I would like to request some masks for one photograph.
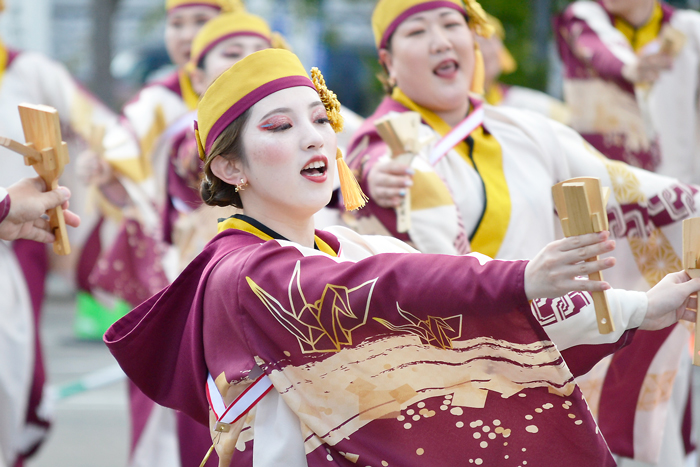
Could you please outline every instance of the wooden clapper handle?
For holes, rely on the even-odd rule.
[[[603,231],[608,229],[607,213],[605,208],[609,191],[601,189],[600,182],[598,178],[581,177],[562,182],[552,187],[553,196],[564,234],[567,237]],[[604,292],[592,292],[591,294],[594,304],[599,332],[604,335],[615,331],[614,323],[611,318],[608,301]],[[589,280],[599,281],[603,280],[602,272],[597,272],[589,275]],[[586,259],[587,262],[597,261],[599,256]]]
[[[69,157],[66,143],[62,141],[58,113],[54,108],[42,105],[22,104],[18,107],[26,142],[24,145],[8,138],[0,138],[0,144],[24,156],[26,165],[31,165],[44,181],[48,190],[58,189],[58,180],[62,173],[65,166],[69,161]],[[53,244],[54,252],[60,255],[68,255],[71,250],[62,208],[60,206],[47,211],[51,229],[56,238]]]
[[[700,218],[691,218],[683,221],[682,225],[683,231],[683,268],[691,278],[695,278],[700,277]],[[696,316],[695,334],[694,341],[693,364],[700,367],[700,327]]]
[[[397,114],[391,114],[375,122],[375,126],[378,132],[389,148],[393,159],[405,165],[410,166],[416,154],[419,150],[418,136],[421,118],[419,113],[413,112],[404,112]],[[411,226],[411,205],[410,190],[407,190],[400,205],[396,208],[397,222],[397,232],[402,233],[408,232]]]

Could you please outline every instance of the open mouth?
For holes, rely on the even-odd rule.
[[[327,168],[325,161],[317,160],[307,164],[301,171],[301,174],[308,177],[320,177],[326,174]]]
[[[452,78],[457,72],[459,68],[458,63],[454,60],[451,59],[442,61],[432,72],[439,77],[446,78]]]

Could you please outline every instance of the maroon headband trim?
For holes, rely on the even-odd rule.
[[[247,31],[236,31],[223,36],[219,38],[211,43],[201,51],[197,57],[195,62],[198,68],[199,68],[207,53],[214,47],[221,42],[232,37],[241,36],[253,36],[258,37],[266,41],[269,46],[272,46],[270,38],[264,35],[257,32]]]
[[[216,5],[209,3],[199,2],[193,1],[193,2],[181,4],[176,6],[172,8],[167,11],[169,13],[183,7],[207,7],[215,9],[219,11],[221,11],[222,7],[218,5]]]
[[[292,87],[303,86],[310,87],[316,91],[314,84],[308,77],[302,76],[287,76],[267,83],[259,87],[242,98],[227,110],[214,124],[208,134],[205,149],[208,155],[214,142],[223,131],[229,125],[237,118],[260,100],[275,92]]]
[[[465,10],[452,2],[441,0],[437,0],[435,1],[429,2],[416,5],[408,9],[393,20],[385,31],[379,45],[379,49],[386,48],[387,45],[391,36],[400,24],[410,16],[417,13],[443,7],[453,8],[463,14],[466,18],[467,14]]]

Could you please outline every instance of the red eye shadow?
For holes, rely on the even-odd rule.
[[[257,127],[261,130],[266,130],[268,131],[277,129],[281,127],[286,124],[290,124],[291,122],[287,117],[281,116],[273,116],[262,123]]]

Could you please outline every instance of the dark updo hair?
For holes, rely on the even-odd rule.
[[[235,191],[236,186],[225,182],[212,173],[210,166],[215,157],[220,156],[231,161],[241,161],[245,164],[245,154],[242,137],[243,130],[248,120],[250,108],[249,108],[224,129],[214,142],[207,155],[203,170],[204,175],[200,188],[200,194],[206,205],[226,207],[231,205],[242,210],[243,206],[239,193]]]

